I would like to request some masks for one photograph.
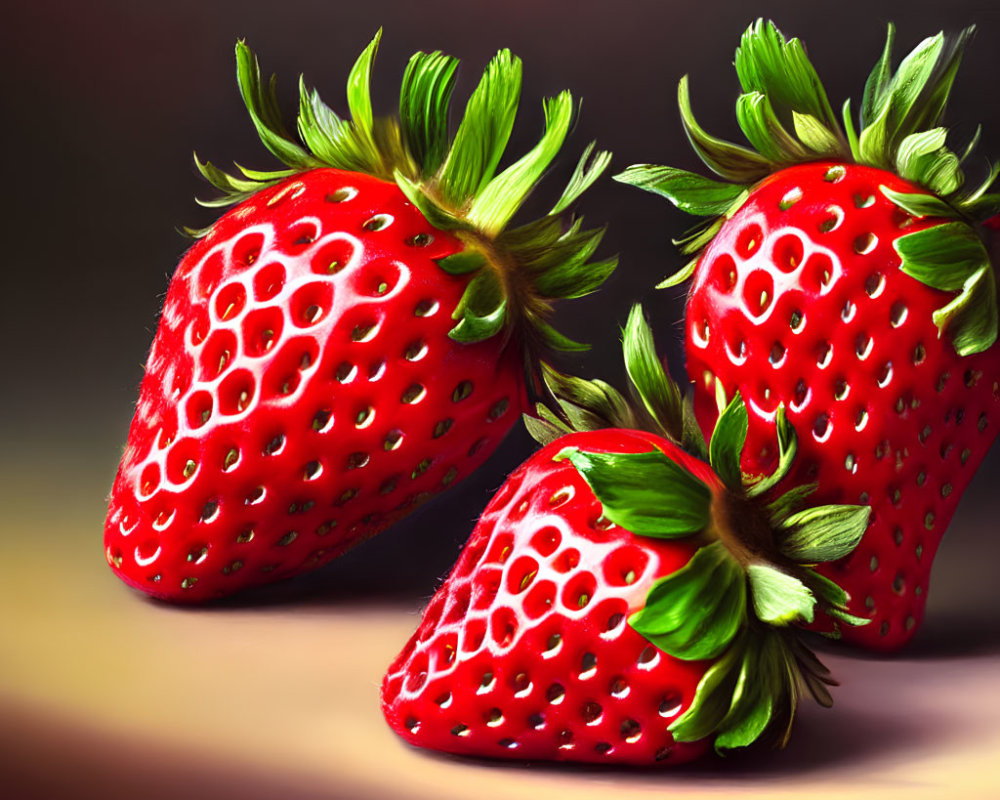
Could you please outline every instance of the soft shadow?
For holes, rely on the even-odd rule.
[[[797,720],[790,744],[783,751],[756,745],[720,758],[710,754],[697,762],[672,766],[666,761],[660,766],[648,768],[563,762],[537,762],[475,758],[425,751],[421,754],[435,760],[505,769],[530,769],[534,772],[599,777],[603,779],[613,773],[616,783],[638,782],[647,785],[651,775],[661,776],[665,785],[670,781],[704,785],[710,783],[721,789],[729,783],[734,787],[772,782],[776,777],[811,776],[832,771],[847,782],[852,772],[862,775],[870,761],[884,764],[897,756],[912,758],[915,753],[940,745],[941,729],[933,724],[912,725],[912,721],[859,708],[837,708],[829,711],[814,709],[815,713],[804,714]]]

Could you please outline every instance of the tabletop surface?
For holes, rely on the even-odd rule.
[[[995,768],[1000,748],[1000,610],[992,594],[991,562],[968,543],[986,541],[987,555],[996,556],[995,527],[985,512],[990,487],[974,485],[945,543],[931,590],[929,620],[910,650],[895,658],[876,658],[829,648],[823,657],[841,681],[833,710],[803,707],[791,745],[783,752],[763,752],[661,771],[496,763],[436,755],[408,747],[388,729],[379,711],[378,688],[385,668],[417,624],[421,607],[434,587],[402,594],[374,577],[364,592],[356,592],[358,564],[350,555],[323,571],[259,591],[248,599],[205,609],[176,608],[147,600],[118,583],[105,566],[100,541],[103,510],[99,477],[72,463],[48,470],[63,490],[57,503],[41,490],[35,469],[0,470],[9,498],[0,549],[0,779],[15,799],[92,797],[197,798],[493,798],[512,797],[585,798],[672,796],[865,797],[1000,798],[1000,779]]]

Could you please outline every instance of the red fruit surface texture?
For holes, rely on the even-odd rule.
[[[851,593],[851,612],[873,620],[868,626],[843,629],[843,639],[879,650],[893,650],[912,638],[924,614],[931,563],[960,497],[997,434],[1000,403],[1000,346],[970,357],[958,357],[947,335],[940,338],[931,314],[952,298],[903,274],[893,243],[901,236],[942,222],[913,218],[895,206],[880,191],[881,185],[902,193],[923,191],[889,173],[863,166],[816,163],[786,169],[765,180],[719,232],[700,258],[688,299],[686,318],[688,373],[695,386],[696,411],[704,431],[710,431],[717,416],[714,382],[719,377],[729,396],[739,389],[749,408],[750,426],[742,467],[751,474],[771,473],[776,465],[775,411],[782,402],[799,435],[799,453],[792,473],[780,487],[815,482],[819,487],[810,504],[860,503],[872,506],[871,524],[853,555],[819,569]]]
[[[468,280],[446,274],[434,261],[463,249],[456,237],[433,228],[393,184],[355,173],[319,168],[264,190],[230,211],[184,256],[169,287],[121,465],[113,486],[105,532],[106,555],[115,572],[130,585],[164,599],[198,602],[319,566],[408,513],[419,503],[469,474],[495,449],[526,405],[517,348],[503,349],[499,337],[469,346],[449,340],[453,312]]]
[[[627,617],[642,606],[654,582],[687,564],[697,545],[639,537],[609,522],[587,484],[569,462],[552,460],[566,446],[597,452],[645,452],[656,446],[713,485],[718,483],[708,468],[652,434],[610,429],[566,436],[542,449],[511,475],[482,515],[451,575],[430,601],[417,631],[389,668],[382,687],[383,711],[392,729],[411,744],[454,753],[500,758],[643,764],[673,764],[690,760],[706,750],[706,742],[675,743],[667,728],[689,705],[708,662],[685,662],[664,654],[627,624]]]

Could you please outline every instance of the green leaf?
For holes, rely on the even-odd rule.
[[[570,460],[602,504],[604,515],[614,523],[638,535],[665,538],[687,537],[704,529],[710,518],[711,493],[708,486],[658,449],[643,453],[595,453],[575,448],[566,448],[556,457]]]
[[[811,116],[821,125],[832,131],[837,131],[837,122],[822,84],[807,56],[801,42],[795,38],[787,41],[772,22],[759,19],[743,35],[735,56],[735,67],[744,92],[766,95],[774,109],[786,125],[790,123],[793,112]]]
[[[933,319],[939,330],[950,333],[955,350],[961,357],[985,351],[997,340],[998,319],[996,282],[992,267],[987,263],[966,280],[959,295],[950,303],[934,312]]]
[[[303,79],[300,78],[300,107],[297,123],[300,136],[315,156],[324,164],[342,169],[371,173],[378,170],[380,158],[370,142],[359,137],[355,128],[351,123],[343,120],[324,103],[317,92],[308,90]]]
[[[744,93],[737,99],[736,110],[737,120],[743,133],[757,151],[775,165],[783,165],[807,160],[808,154],[799,142],[785,130],[777,116],[767,96],[758,92]]]
[[[890,22],[887,27],[886,41],[880,58],[869,75],[865,85],[860,115],[862,130],[874,122],[882,106],[891,81],[892,72],[891,65],[891,58],[895,34],[895,26]]]
[[[896,192],[883,185],[879,187],[883,195],[896,205],[915,217],[932,217],[955,218],[959,215],[948,203],[935,195],[919,193],[906,193]]]
[[[844,126],[845,135],[847,139],[851,158],[857,162],[860,158],[860,142],[852,119],[850,98],[844,102],[842,109],[842,118]]]
[[[302,170],[320,166],[319,162],[292,140],[284,126],[276,94],[276,80],[274,76],[266,87],[262,84],[258,60],[243,41],[238,41],[236,46],[237,80],[242,98],[263,145],[287,166]]]
[[[406,177],[401,171],[396,169],[393,176],[394,181],[407,198],[423,215],[432,226],[444,230],[462,229],[466,227],[464,221],[455,216],[451,211],[443,207],[432,198],[423,188]]]
[[[779,451],[778,463],[772,474],[759,480],[748,489],[747,494],[751,497],[756,497],[772,489],[788,475],[797,453],[798,439],[794,428],[788,420],[783,402],[778,407],[776,414],[775,425]]]
[[[472,248],[467,248],[462,251],[440,259],[436,262],[441,269],[452,275],[464,275],[480,269],[488,263],[486,257],[480,252]]]
[[[665,197],[678,208],[691,214],[702,216],[716,216],[726,213],[736,201],[745,194],[744,185],[716,181],[682,170],[670,167],[649,165],[633,165],[614,177],[615,180]]]
[[[742,663],[742,650],[735,646],[727,650],[720,659],[710,666],[698,684],[695,695],[689,708],[669,725],[668,729],[676,741],[683,742],[697,741],[708,737],[715,731],[730,709],[732,702],[732,696],[738,680]]]
[[[585,149],[572,174],[561,196],[550,211],[548,215],[556,215],[561,213],[573,203],[606,170],[610,163],[612,155],[609,151],[595,151],[595,143],[591,141]]]
[[[859,543],[867,527],[871,509],[862,505],[826,505],[807,509],[794,514],[785,519],[782,524],[784,537],[780,545],[780,552],[794,561],[806,563],[818,563],[838,560],[851,553]]]
[[[673,288],[691,279],[695,272],[701,258],[695,258],[690,261],[683,267],[679,270],[658,283],[655,287],[657,289]]]
[[[763,564],[750,564],[746,569],[749,580],[753,605],[757,618],[766,623],[778,626],[800,621],[813,622],[815,599],[811,591],[798,579],[772,566]]]
[[[671,379],[657,355],[651,329],[646,322],[640,305],[634,304],[631,310],[623,334],[623,346],[625,365],[629,379],[635,387],[644,406],[663,431],[678,443],[683,439],[683,414],[681,393],[676,383]]]
[[[974,230],[969,225],[957,222],[938,225],[900,237],[893,244],[902,261],[901,266],[902,271],[924,284],[943,291],[957,291],[963,288],[967,280],[985,265],[989,265],[989,256]]]
[[[543,362],[542,367],[543,377],[552,394],[558,399],[562,410],[571,423],[573,430],[584,431],[611,428],[635,429],[637,425],[626,400],[618,391],[604,381],[598,380],[589,381],[574,376],[562,374]]]
[[[796,111],[793,115],[793,125],[796,137],[811,151],[816,154],[829,157],[846,155],[843,151],[842,143],[837,134],[812,115],[802,114]]]
[[[745,621],[746,603],[746,582],[741,568],[720,542],[699,549],[685,566],[655,583],[647,595],[644,607],[629,617],[630,626],[657,647],[675,658],[686,660],[699,660],[717,657],[730,643]]]
[[[485,340],[499,333],[502,329],[506,320],[507,302],[496,274],[491,271],[482,270],[470,281],[452,315],[458,322],[449,333],[451,339],[464,343],[471,343]]]
[[[546,100],[543,104],[546,126],[543,136],[532,150],[489,182],[475,197],[466,215],[469,224],[491,236],[496,236],[506,225],[559,151],[568,132],[574,115],[574,107],[571,93],[564,91],[555,98]]]
[[[549,269],[536,280],[535,288],[542,297],[565,299],[581,297],[597,290],[617,267],[618,259],[614,257],[600,261],[585,263],[590,254],[582,251],[563,264]]]
[[[781,696],[783,687],[780,680],[773,676],[780,673],[783,667],[780,654],[775,652],[773,636],[748,637],[731,704],[726,716],[719,723],[714,745],[716,751],[747,746],[758,739],[771,721],[775,704]]]
[[[421,176],[426,178],[435,173],[442,163],[447,153],[449,143],[448,116],[450,100],[455,85],[458,60],[436,51],[430,54],[419,52],[412,56],[405,71],[400,94],[399,114],[403,142],[419,167]]]
[[[709,442],[709,462],[724,484],[733,491],[742,491],[743,483],[740,461],[748,429],[748,415],[746,407],[738,391],[719,416]]]
[[[804,484],[788,490],[767,505],[767,514],[773,525],[780,525],[785,519],[803,506],[808,498],[817,488],[817,484]]]
[[[683,76],[678,85],[678,102],[685,133],[699,157],[713,172],[730,181],[738,183],[749,183],[765,177],[770,171],[770,164],[766,158],[751,150],[710,136],[698,125],[691,110],[687,76]]]
[[[356,61],[348,77],[347,86],[347,101],[353,124],[359,137],[373,152],[377,150],[373,139],[373,114],[370,95],[370,79],[371,69],[382,35],[381,27],[373,39]]]
[[[539,321],[535,323],[534,329],[535,333],[539,336],[547,347],[560,351],[567,352],[584,352],[590,349],[590,345],[576,341],[563,334],[547,323]]]
[[[903,178],[925,186],[938,195],[949,195],[961,186],[963,180],[958,157],[944,146],[947,132],[944,128],[935,128],[909,135],[902,140],[896,153],[896,169]]]
[[[479,84],[469,99],[461,122],[439,177],[440,190],[449,204],[456,207],[462,207],[470,197],[474,197],[491,179],[511,134],[520,95],[522,75],[521,61],[505,49],[498,52],[488,65]]]
[[[672,240],[673,244],[678,247],[682,254],[689,255],[700,252],[703,248],[713,240],[721,228],[725,220],[721,217],[714,220],[704,222],[695,227],[689,234],[678,240]]]

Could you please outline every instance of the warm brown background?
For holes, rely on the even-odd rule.
[[[732,50],[753,16],[771,15],[786,33],[804,38],[835,102],[859,92],[880,50],[888,18],[898,22],[898,53],[929,33],[977,22],[980,28],[959,78],[950,120],[962,132],[984,123],[983,152],[1000,154],[1000,5],[993,2],[641,2],[352,2],[229,0],[34,2],[5,8],[0,23],[3,272],[0,317],[0,795],[13,798],[114,797],[391,797],[630,796],[769,793],[773,796],[1000,796],[995,764],[1000,748],[1000,605],[996,600],[998,452],[989,457],[946,537],[931,586],[929,622],[911,650],[895,660],[829,656],[844,683],[834,712],[804,714],[791,750],[668,774],[511,767],[433,757],[406,749],[384,727],[376,705],[380,673],[415,625],[417,611],[449,566],[491,492],[531,448],[523,433],[513,436],[486,468],[444,499],[321,572],[208,611],[180,611],[145,601],[118,585],[104,565],[101,538],[105,493],[111,482],[167,277],[186,244],[173,228],[211,219],[190,200],[204,189],[191,166],[190,150],[221,164],[270,165],[239,103],[233,78],[232,42],[244,36],[281,80],[282,98],[291,113],[299,71],[339,109],[348,68],[379,25],[386,29],[374,77],[375,106],[388,110],[409,52],[441,48],[464,59],[462,97],[494,50],[507,45],[525,60],[524,108],[511,152],[527,149],[541,128],[540,97],[566,87],[587,100],[573,140],[574,153],[592,138],[616,153],[614,169],[641,160],[697,168],[683,138],[673,101],[677,78],[689,71],[696,113],[708,130],[734,138]],[[591,356],[566,365],[619,380],[618,329],[632,300],[644,298],[664,350],[678,366],[678,296],[650,291],[652,284],[679,265],[667,242],[688,224],[663,203],[605,179],[580,204],[590,222],[611,224],[603,253],[620,252],[623,264],[604,293],[563,308],[559,326],[596,344]]]

